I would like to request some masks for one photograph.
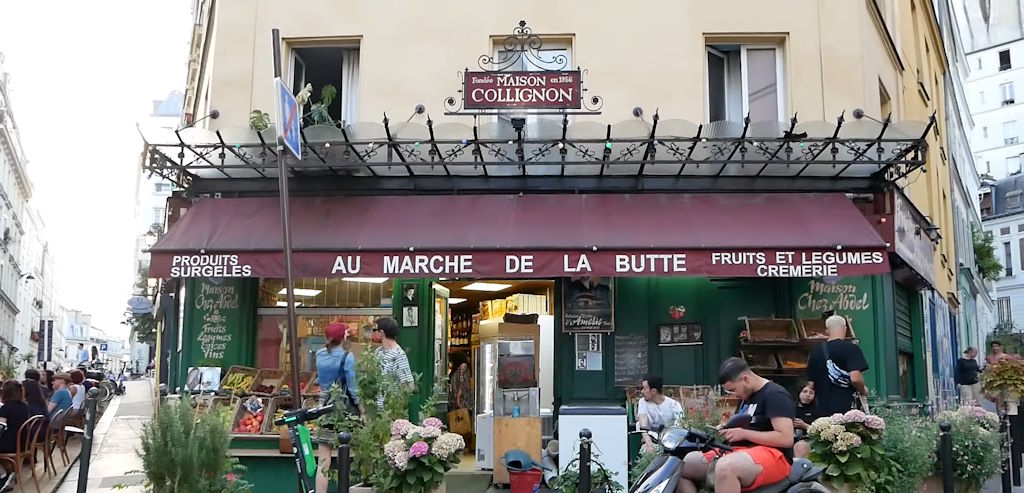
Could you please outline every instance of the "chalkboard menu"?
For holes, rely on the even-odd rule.
[[[239,361],[242,355],[237,352],[243,349],[236,339],[241,329],[243,304],[241,298],[243,288],[241,279],[196,279],[192,285],[194,289],[189,295],[189,301],[192,305],[187,322],[189,331],[192,335],[191,340],[186,342],[191,346],[194,366],[229,366]]]
[[[649,364],[648,360],[649,344],[647,334],[615,334],[614,339],[615,352],[614,361],[614,386],[624,386],[640,384],[647,373]]]

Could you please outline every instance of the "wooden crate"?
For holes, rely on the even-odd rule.
[[[741,317],[740,320],[744,321],[747,340],[752,343],[763,342],[799,342],[799,335],[794,320],[786,318],[757,318]]]
[[[237,432],[236,430],[239,423],[243,418],[250,415],[249,411],[245,407],[245,403],[250,399],[260,399],[264,405],[263,412],[264,416],[264,422],[266,419],[266,407],[269,403],[270,398],[256,396],[252,396],[247,398],[239,400],[238,404],[237,404],[231,426],[231,432],[234,434],[242,434],[247,435],[260,434],[259,429],[254,433],[247,433]]]
[[[800,337],[804,340],[817,341],[826,341],[828,337],[824,319],[818,318],[803,318],[799,320]],[[855,333],[851,319],[847,316],[847,339],[856,339]]]
[[[280,393],[281,384],[285,382],[286,372],[278,369],[260,369],[257,374],[249,389],[250,394],[262,396],[269,396]],[[270,387],[269,391],[266,390],[260,391],[260,386],[266,386]]]
[[[762,369],[777,369],[780,367],[775,355],[772,351],[767,349],[761,350],[752,350],[748,349],[739,351],[741,356],[753,370]]]
[[[779,363],[779,367],[783,369],[806,369],[809,356],[809,348],[792,348],[779,350],[776,354]]]
[[[292,398],[288,396],[279,396],[271,398],[267,407],[265,419],[261,430],[261,434],[272,435],[280,435],[280,430],[273,423],[277,411],[282,409],[287,411],[294,409]],[[305,398],[302,402],[302,408],[310,408],[314,407],[318,404],[318,400],[313,398]],[[315,431],[317,426],[315,422],[311,421],[304,424],[312,431]]]
[[[317,379],[319,374],[316,370],[312,372],[304,372],[300,373],[300,381],[303,387],[301,393],[304,396],[308,396],[319,395],[320,391],[320,387]],[[309,377],[303,381],[302,375],[305,373],[309,373]]]
[[[248,385],[239,385],[235,388],[228,389],[226,386],[228,381],[234,378],[232,375],[243,375],[246,377],[252,376],[254,380],[258,372],[256,368],[235,365],[230,367],[222,379],[219,388],[222,391],[228,391],[232,393],[243,393],[247,391],[251,385],[251,381]]]
[[[195,412],[198,414],[204,414],[218,407],[225,407],[232,404],[233,398],[225,396],[199,395],[193,397],[195,404]]]

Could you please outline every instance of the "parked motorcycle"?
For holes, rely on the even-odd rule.
[[[630,488],[629,493],[674,493],[679,481],[684,457],[690,452],[733,451],[730,446],[712,439],[708,434],[698,430],[692,430],[676,427],[668,427],[660,430],[650,430],[659,432],[659,437],[651,438],[661,445],[663,451],[647,468]],[[830,493],[829,489],[817,482],[824,469],[813,465],[809,460],[797,458],[793,462],[791,472],[785,480],[777,483],[763,486],[749,493]],[[722,428],[741,428],[749,424],[751,415],[736,415]]]

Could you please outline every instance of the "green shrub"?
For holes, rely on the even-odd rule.
[[[230,410],[222,408],[196,416],[189,404],[164,404],[152,421],[144,426],[141,443],[142,447],[143,470],[148,488],[154,493],[241,493],[251,491],[250,485],[237,476],[245,469],[235,459],[227,457],[230,440]]]
[[[886,429],[882,438],[882,444],[885,450],[885,458],[877,469],[876,491],[890,493],[902,493],[919,490],[920,483],[935,471],[937,435],[934,428],[928,419],[899,410],[876,407],[874,412],[886,421]]]
[[[934,426],[935,433],[938,433],[938,423],[945,421],[950,422],[953,447],[953,468],[954,476],[962,486],[973,491],[979,490],[982,484],[1000,472],[1003,453],[1002,438],[998,432],[983,422],[992,420],[980,420],[973,416],[959,412],[944,412],[939,415]],[[935,463],[935,469],[940,470],[941,464]]]

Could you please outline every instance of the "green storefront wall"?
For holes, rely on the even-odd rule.
[[[649,372],[661,375],[669,385],[717,384],[717,368],[724,359],[738,354],[738,334],[744,327],[741,317],[818,318],[824,310],[833,308],[850,318],[871,369],[865,376],[869,389],[879,397],[899,399],[900,387],[894,325],[892,278],[889,274],[876,276],[842,279],[832,285],[819,280],[785,279],[632,278],[620,278],[615,281],[615,334],[646,334],[649,344]],[[603,371],[579,371],[575,369],[574,341],[571,335],[562,333],[556,316],[556,386],[555,391],[556,407],[564,403],[623,402],[624,390],[613,384],[614,337],[604,337]],[[669,315],[669,306],[682,305],[687,308],[682,322],[698,322],[704,326],[704,343],[700,346],[658,347],[656,325],[675,322]],[[915,344],[912,395],[923,398],[926,394],[922,342],[920,303],[916,303],[914,316]]]

